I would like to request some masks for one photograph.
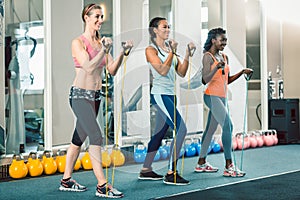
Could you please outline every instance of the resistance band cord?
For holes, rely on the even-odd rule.
[[[244,107],[244,118],[243,125],[242,142],[242,148],[240,162],[240,170],[243,170],[243,166],[244,148],[244,143],[246,132],[246,116],[247,112],[248,98],[248,81],[251,79],[252,73],[250,75],[244,74],[244,76],[246,80],[246,101]],[[235,153],[233,146],[232,147],[233,159],[235,170],[236,173],[237,171],[236,165],[237,167],[237,165]],[[230,116],[228,101],[228,99],[226,96],[226,105],[228,112],[228,116]],[[223,78],[225,94],[227,94],[226,87],[226,82]],[[231,127],[232,126],[228,126],[230,127],[230,132],[232,132]],[[228,122],[229,124],[229,119]]]
[[[107,115],[108,111],[108,72],[107,68],[108,62],[108,57],[109,51],[106,51],[105,58],[106,56],[106,60],[105,75],[105,82],[106,80],[105,89],[105,127],[106,135],[105,133],[106,137],[106,149],[105,149],[107,152],[108,140],[108,113]],[[108,182],[108,165],[106,165],[106,182]],[[108,184],[106,184],[106,194],[108,194]],[[101,163],[100,163],[101,165],[103,164]]]
[[[244,149],[244,138],[246,134],[246,119],[248,100],[248,82],[251,78],[252,74],[251,72],[250,75],[244,74],[244,75],[246,82],[246,100],[244,108],[244,117],[243,132],[243,136],[242,149]],[[240,168],[242,171],[243,167],[243,157],[244,151],[242,151],[241,158]]]
[[[177,152],[176,145],[177,127],[176,122],[177,124],[176,111],[176,89],[177,91],[176,82],[176,67],[174,67],[174,127],[173,134],[174,146],[173,150],[174,152],[174,156],[175,160],[174,161],[174,182],[176,185],[176,177],[177,173],[176,166],[176,150]],[[190,76],[191,70],[192,56],[194,55],[195,49],[196,48],[190,48],[190,47],[188,44],[187,46],[189,53],[189,57],[188,76],[188,91],[190,87]],[[188,95],[186,95],[186,110],[185,119],[185,123],[187,122],[188,106]],[[182,165],[180,174],[183,175],[184,165],[184,154],[183,152],[182,159]],[[175,64],[178,55],[176,53],[173,49],[173,61]],[[181,151],[180,149],[179,153],[179,155]],[[169,44],[170,46],[171,48],[171,44]]]
[[[110,51],[112,46],[111,45],[107,45],[105,44],[105,40],[103,40],[102,43],[105,48],[105,56],[106,60],[105,67],[105,82],[106,80],[105,89],[105,122],[106,142],[106,146],[105,150],[107,151],[108,139],[108,106],[108,68],[107,70],[108,60],[109,53]],[[106,182],[108,183],[108,165],[106,165]],[[106,186],[106,197],[108,194],[108,185],[107,183]],[[101,163],[100,163],[101,165],[103,164]]]
[[[192,56],[194,55],[195,49],[196,48],[192,48],[192,50],[188,44],[187,46],[189,53],[189,58],[188,75],[188,86],[187,91],[191,90],[190,89],[190,78],[191,74],[192,60]],[[185,123],[187,124],[188,108],[188,94],[186,94],[186,102],[185,119]],[[182,160],[181,173],[179,174],[183,175],[184,165],[184,155],[183,153]]]
[[[174,155],[173,161],[174,159],[174,182],[176,185],[176,179],[177,181],[176,177],[177,173],[176,166],[176,159],[177,161],[176,157],[177,153],[175,152],[177,151],[176,146],[176,136],[177,132],[176,119],[176,88],[177,90],[176,83],[176,66],[174,66],[174,98],[173,102],[174,100],[174,106],[173,104],[174,110],[174,124],[173,137],[174,145],[173,149]],[[173,49],[173,60],[174,64],[175,64],[177,60],[176,51],[175,53]]]
[[[125,50],[125,46],[126,42],[122,42],[121,44],[124,50],[124,57],[125,55],[124,62],[124,70],[122,78],[122,85],[120,99],[120,111],[118,115],[118,131],[116,135],[116,143],[113,148],[117,148],[116,149],[120,146],[118,144],[119,138],[119,132],[121,132],[121,128],[120,121],[122,110],[122,100],[124,85],[124,79],[126,71],[126,64],[128,56],[132,48],[132,47]],[[105,101],[106,99],[105,107],[106,115],[105,119],[106,123],[106,148],[108,145],[108,102],[108,72],[107,68],[108,60],[108,56],[110,48],[106,50],[106,59],[105,76],[106,82],[105,91]],[[115,162],[113,162],[112,179],[112,188],[114,184],[115,166]],[[106,180],[108,183],[108,167],[106,164]],[[108,185],[106,185],[106,195],[108,191]]]

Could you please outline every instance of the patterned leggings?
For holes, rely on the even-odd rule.
[[[154,159],[155,155],[161,144],[162,140],[167,132],[168,128],[171,127],[174,131],[174,109],[176,112],[176,143],[175,147],[176,152],[174,155],[174,138],[170,147],[170,157],[168,165],[169,170],[175,171],[178,159],[180,154],[180,150],[184,141],[185,135],[186,137],[187,130],[186,126],[181,116],[176,107],[176,102],[174,103],[174,95],[169,95],[151,94],[151,101],[153,105],[157,108],[156,120],[156,124],[154,133],[148,145],[148,150],[147,155],[144,162],[143,167],[147,168],[151,168],[152,163]],[[175,105],[175,109],[174,108]]]

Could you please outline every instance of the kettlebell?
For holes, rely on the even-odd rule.
[[[66,164],[66,156],[67,150],[65,149],[60,149],[59,151],[58,149],[57,155],[55,160],[57,165],[57,171],[61,173],[64,173]]]
[[[264,144],[264,142],[262,134],[259,130],[258,132],[256,132],[257,146],[258,147],[262,147]]]
[[[278,143],[277,131],[274,129],[272,130],[273,142],[274,142],[273,145],[277,145]]]
[[[24,161],[19,154],[15,154],[14,156],[13,154],[12,162],[10,166],[9,167],[9,173],[10,177],[14,178],[15,179],[19,179],[23,178],[27,175],[28,171],[28,169]]]
[[[83,168],[83,169],[87,170],[91,170],[93,167],[92,168],[92,163],[90,158],[89,153],[87,150],[81,159],[81,164]]]
[[[237,149],[237,138],[238,137],[234,136],[232,138],[232,149],[235,150]]]
[[[34,152],[30,152],[28,157],[28,161],[26,165],[28,169],[28,174],[32,177],[40,176],[43,172],[43,166],[41,162],[38,158],[36,153]]]
[[[182,158],[185,154],[185,149],[183,145],[181,149],[180,148],[180,153],[179,158]],[[173,150],[174,152],[174,149]],[[177,156],[177,155],[176,154],[176,156]]]
[[[111,158],[109,154],[107,149],[106,149],[101,152],[102,160],[102,167],[110,167],[111,163]]]
[[[237,133],[236,136],[237,140],[236,138],[237,143],[237,147],[239,150],[246,149],[247,149],[249,144],[247,135],[244,135],[243,137],[243,133]]]
[[[143,144],[143,143],[140,142],[135,145],[134,155],[134,159],[136,163],[143,163],[145,159],[147,153],[147,149],[146,148]]]
[[[162,146],[159,147],[160,159],[165,160],[163,159],[167,159],[168,155],[168,153],[166,149]]]
[[[123,153],[122,153],[120,148],[117,144],[113,146],[112,151],[110,155],[111,161],[113,166],[120,166],[124,165],[125,161],[125,157]]]
[[[250,143],[249,136],[247,133],[244,133],[244,147],[245,145],[244,149],[248,149],[250,147]]]
[[[158,150],[155,155],[154,159],[155,163],[156,161],[160,160],[160,152]]]
[[[51,151],[45,150],[43,154],[42,159],[43,170],[44,174],[49,175],[54,174],[57,170],[57,165],[54,159],[51,155]]]
[[[218,144],[219,144],[221,149],[220,150],[220,151],[224,151],[223,150],[222,138],[220,137],[218,140]]]
[[[274,142],[273,139],[273,138],[269,131],[264,131],[263,138],[265,147],[266,146],[272,146]]]
[[[187,157],[191,157],[196,155],[196,149],[194,145],[192,144],[192,140],[190,139],[186,139],[185,142],[185,156]]]
[[[256,137],[256,135],[252,133],[250,133],[249,140],[251,149],[252,148],[256,148],[258,144],[256,143],[258,143]]]
[[[165,143],[164,147],[163,145],[164,149],[166,149],[168,156],[169,158],[170,156],[170,149],[171,141],[170,140],[166,140]]]
[[[220,152],[221,148],[220,144],[218,142],[214,141],[213,148],[212,149],[214,153],[216,153]]]
[[[74,166],[74,170],[76,171],[80,169],[81,167],[81,161],[78,157],[77,159]]]
[[[200,155],[201,147],[201,139],[199,138],[194,138],[193,140],[193,144],[196,150],[196,155]]]
[[[212,153],[212,151],[214,143],[212,139],[211,141],[208,148],[207,153],[208,154]]]

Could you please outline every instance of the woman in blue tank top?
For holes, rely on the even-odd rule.
[[[182,77],[185,77],[189,64],[189,50],[187,49],[183,62],[179,61],[176,51],[178,44],[176,41],[172,40],[166,41],[169,39],[170,29],[166,18],[156,17],[150,21],[149,27],[149,31],[152,44],[146,48],[146,58],[153,75],[153,85],[151,91],[151,104],[156,107],[157,111],[156,118],[156,125],[155,130],[148,145],[148,152],[138,178],[142,180],[161,180],[161,178],[165,184],[182,185],[186,185],[190,183],[181,176],[176,172],[176,167],[182,145],[187,132],[186,125],[176,107],[176,93],[175,95],[176,74]],[[167,174],[164,176],[157,174],[153,171],[151,166],[157,151],[169,127],[171,127],[176,133],[175,137],[172,142],[170,148],[170,155]],[[195,46],[194,43],[189,43],[189,48],[194,50]]]

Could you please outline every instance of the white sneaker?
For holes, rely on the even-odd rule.
[[[101,187],[98,185],[97,184],[96,191],[95,195],[98,197],[115,198],[121,198],[123,197],[123,193],[114,188],[109,184],[106,183],[103,187]]]
[[[235,167],[232,162],[229,167],[224,169],[224,171],[223,176],[228,177],[243,177],[247,174],[246,173],[240,170],[236,167]]]
[[[194,170],[196,172],[200,173],[205,172],[210,173],[217,172],[218,170],[218,168],[216,167],[214,167],[207,162],[201,165],[197,164]]]

